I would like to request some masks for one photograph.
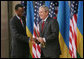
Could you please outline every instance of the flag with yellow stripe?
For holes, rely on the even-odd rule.
[[[69,53],[69,26],[70,22],[69,24],[70,16],[70,7],[68,1],[59,1],[58,14],[57,18],[59,25],[59,38],[60,46],[62,54],[61,53],[60,58],[67,58],[71,57]]]
[[[79,58],[83,58],[83,1],[79,1],[78,9],[78,13],[77,24],[77,53],[78,51],[77,56]]]
[[[68,1],[59,1],[58,14],[57,18],[59,25],[59,31],[60,29],[59,35],[59,39],[62,55],[61,53],[60,58],[71,58],[71,56],[69,52],[69,35],[70,21],[70,10],[71,6],[70,8]],[[76,50],[77,54],[77,58],[83,58],[83,1],[77,1],[79,2],[78,6],[78,10],[77,21],[77,52]]]
[[[34,15],[33,2],[31,1],[27,1],[27,12],[26,25],[26,30],[27,36],[31,39],[32,39],[33,33],[33,28],[34,16]],[[29,42],[30,52],[30,56],[28,57],[32,58],[32,44],[30,40]]]

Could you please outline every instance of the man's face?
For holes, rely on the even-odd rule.
[[[24,8],[20,7],[19,6],[18,10],[16,10],[17,15],[20,17],[22,17],[22,16],[24,12]]]
[[[43,8],[39,8],[39,15],[42,20],[44,20],[48,15],[48,11],[44,11],[46,10]]]

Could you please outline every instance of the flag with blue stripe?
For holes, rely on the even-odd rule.
[[[33,28],[34,16],[34,15],[33,2],[31,1],[27,1],[27,12],[26,25],[26,31],[28,38],[29,36],[31,40],[32,39],[33,33]],[[29,56],[31,59],[32,55],[32,44],[33,43],[29,42],[30,52],[30,56]]]

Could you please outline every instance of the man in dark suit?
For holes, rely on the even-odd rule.
[[[59,56],[61,53],[60,48],[58,34],[59,36],[59,26],[57,20],[49,17],[48,14],[49,16],[49,11],[48,7],[47,7],[44,5],[40,7],[39,10],[39,15],[42,20],[39,25],[40,29],[39,27],[40,33],[40,37],[38,37],[38,40],[41,44],[41,57],[44,58],[59,58]]]
[[[15,10],[16,14],[10,21],[10,27],[12,39],[11,40],[11,57],[14,58],[28,58],[29,54],[29,42],[28,38],[26,34],[26,21],[24,15],[23,17],[24,10],[23,6],[21,4],[17,4],[15,7]]]

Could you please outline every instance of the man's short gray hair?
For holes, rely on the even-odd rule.
[[[46,12],[47,10],[49,13],[49,8],[47,6],[43,5],[41,6],[40,7],[40,8],[44,8]]]

